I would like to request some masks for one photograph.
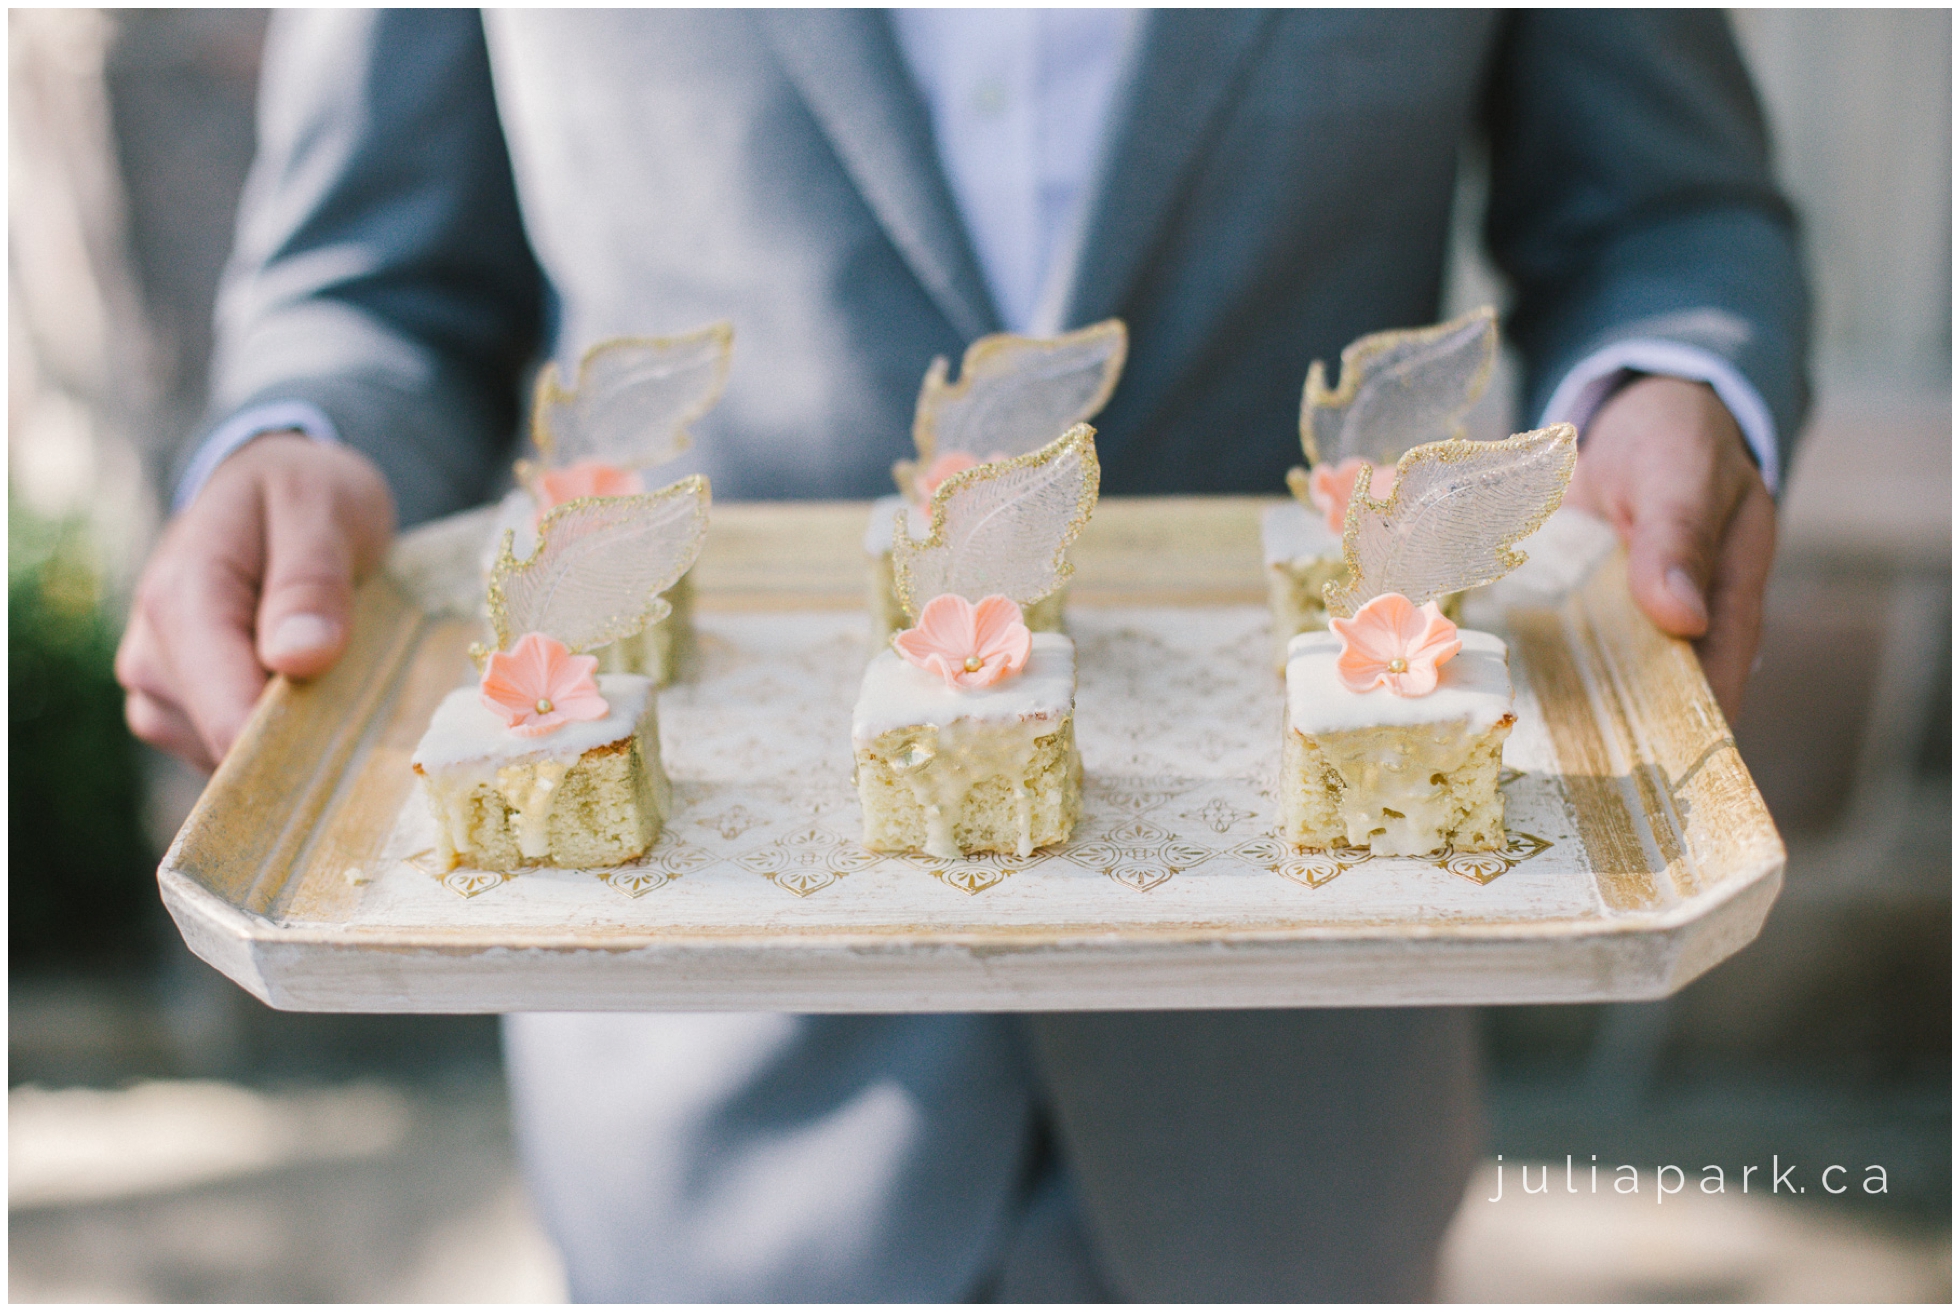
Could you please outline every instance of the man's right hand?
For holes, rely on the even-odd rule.
[[[126,719],[137,737],[208,771],[228,752],[272,672],[302,679],[325,672],[340,655],[348,638],[354,584],[380,563],[393,532],[394,506],[385,481],[370,460],[348,448],[315,441],[295,431],[261,435],[222,462],[188,508],[168,524],[139,581],[130,620],[115,659],[116,676],[126,691]]]

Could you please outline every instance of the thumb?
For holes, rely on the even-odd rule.
[[[1722,524],[1702,505],[1665,503],[1637,509],[1628,533],[1628,564],[1630,589],[1638,606],[1659,628],[1677,637],[1699,638],[1709,627],[1708,589],[1713,572]]]
[[[266,562],[257,622],[258,658],[267,669],[293,677],[311,677],[327,670],[344,650],[350,630],[356,547],[352,534],[334,512],[333,497],[323,488],[311,497],[291,480],[274,478],[265,487]]]

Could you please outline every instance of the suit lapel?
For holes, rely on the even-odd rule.
[[[953,327],[968,340],[998,329],[999,318],[933,146],[929,119],[913,88],[885,14],[878,10],[760,10],[757,15],[781,62],[854,183],[901,254]]]
[[[1240,10],[1157,10],[1148,12],[1142,46],[1124,90],[1112,111],[1112,140],[1074,257],[1062,327],[1080,326],[1119,313],[1154,249],[1220,120],[1242,90],[1244,73],[1277,17],[1273,12]]]

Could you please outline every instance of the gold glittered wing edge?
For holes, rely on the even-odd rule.
[[[917,458],[915,468],[929,468],[936,457],[936,420],[939,407],[964,398],[976,384],[989,357],[1031,346],[1053,351],[1104,338],[1111,340],[1111,351],[1104,360],[1102,381],[1090,400],[1078,411],[1074,422],[1086,422],[1104,409],[1116,388],[1127,360],[1128,341],[1127,326],[1123,319],[1114,317],[1049,338],[1035,338],[1009,333],[988,334],[971,342],[963,354],[959,382],[948,384],[949,361],[943,355],[934,358],[923,379],[915,407],[913,435]],[[900,467],[910,463],[902,461],[893,469],[902,493],[909,495],[909,473],[900,475]]]
[[[922,541],[911,539],[903,510],[897,515],[893,548],[894,593],[906,614],[916,618],[920,610],[912,595],[911,563],[915,554],[948,548],[945,533],[949,501],[965,486],[998,478],[1015,470],[1040,467],[1079,451],[1083,466],[1082,488],[1078,494],[1076,510],[1057,540],[1052,561],[1054,585],[1038,597],[1014,599],[1025,608],[1060,589],[1073,574],[1073,567],[1066,557],[1068,547],[1074,543],[1090,519],[1099,494],[1100,466],[1094,442],[1095,430],[1086,423],[1076,423],[1059,438],[1039,450],[1006,460],[983,464],[950,476],[936,489],[931,502],[927,537]]]
[[[1316,410],[1343,408],[1355,402],[1375,360],[1402,345],[1440,340],[1482,320],[1489,324],[1487,357],[1468,391],[1473,399],[1481,396],[1487,388],[1495,366],[1497,311],[1486,305],[1445,322],[1414,329],[1396,329],[1366,335],[1350,343],[1341,353],[1340,386],[1330,389],[1326,386],[1324,362],[1312,360],[1303,389],[1299,417],[1299,430],[1303,453],[1311,467],[1322,462],[1313,433],[1313,415]],[[1295,492],[1305,502],[1303,477]],[[1461,430],[1451,438],[1461,439]]]
[[[498,651],[506,649],[522,634],[512,632],[504,586],[510,575],[538,566],[544,559],[551,529],[561,520],[601,501],[635,502],[650,509],[670,500],[690,498],[694,501],[694,524],[689,548],[679,555],[669,577],[650,588],[646,606],[632,617],[618,617],[574,650],[589,651],[630,636],[666,618],[673,608],[664,595],[697,560],[705,539],[711,495],[708,479],[696,473],[657,491],[616,498],[587,497],[574,499],[553,508],[540,520],[534,551],[521,562],[514,556],[514,531],[506,529],[487,586],[489,616]],[[481,668],[490,652],[478,644],[471,647],[471,656]]]
[[[660,464],[687,451],[693,442],[687,426],[708,414],[721,400],[731,367],[734,325],[724,319],[687,333],[670,336],[625,336],[606,339],[587,349],[580,358],[571,390],[560,386],[557,361],[548,361],[539,374],[534,390],[531,412],[531,435],[533,444],[545,464],[553,462],[555,442],[547,417],[551,405],[573,403],[587,382],[594,361],[609,351],[633,348],[673,350],[711,342],[717,345],[715,371],[711,382],[692,405],[677,418],[668,455],[651,463]],[[527,484],[524,462],[520,462],[519,481]]]
[[[1355,596],[1362,577],[1358,559],[1361,518],[1368,513],[1385,520],[1396,512],[1407,474],[1421,463],[1451,463],[1504,450],[1524,451],[1547,443],[1560,449],[1557,489],[1535,513],[1498,540],[1488,574],[1465,582],[1460,590],[1487,585],[1523,565],[1528,557],[1515,550],[1516,545],[1539,530],[1562,503],[1576,462],[1578,433],[1572,424],[1561,423],[1494,442],[1453,439],[1420,445],[1405,453],[1397,463],[1394,484],[1386,500],[1375,500],[1368,491],[1373,467],[1365,467],[1356,479],[1356,490],[1349,503],[1343,538],[1344,577],[1323,583],[1322,592],[1328,614],[1345,618],[1352,616],[1362,599]]]

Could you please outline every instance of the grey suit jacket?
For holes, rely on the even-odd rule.
[[[928,120],[883,15],[872,11],[413,11],[281,13],[266,57],[260,147],[221,304],[213,418],[275,397],[314,400],[390,476],[407,522],[482,499],[508,466],[529,365],[614,335],[671,333],[732,317],[738,336],[731,382],[693,457],[723,499],[870,496],[889,490],[888,466],[909,449],[909,413],[926,363],[1001,325],[933,151]],[[1154,11],[1132,79],[1122,91],[1082,240],[1067,253],[1069,324],[1120,314],[1131,326],[1131,360],[1098,436],[1108,493],[1274,491],[1298,456],[1296,415],[1304,369],[1364,332],[1435,319],[1460,145],[1480,135],[1491,153],[1489,245],[1516,288],[1507,328],[1528,362],[1528,412],[1575,360],[1617,337],[1661,335],[1730,359],[1767,400],[1786,450],[1804,411],[1805,300],[1790,211],[1770,184],[1762,119],[1723,17],[1711,12],[1233,11]]]

